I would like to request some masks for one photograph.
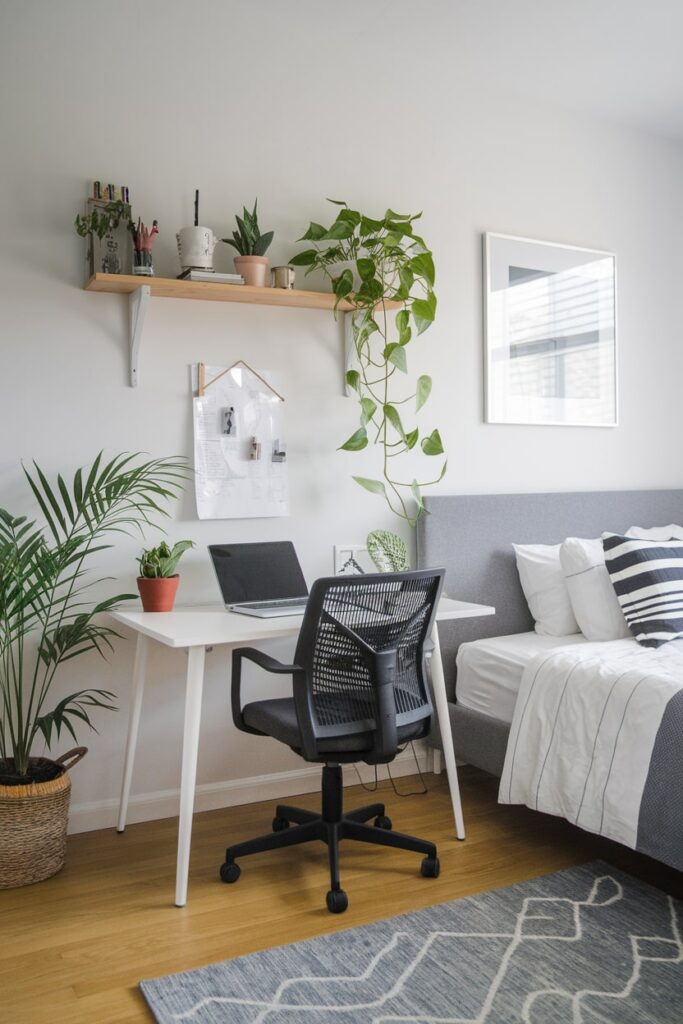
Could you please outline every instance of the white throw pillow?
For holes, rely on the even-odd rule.
[[[622,611],[605,563],[605,555],[601,539],[585,539],[570,537],[560,546],[560,560],[574,615],[582,633],[589,641],[608,641],[631,637],[630,631]]]
[[[579,632],[579,628],[573,612],[559,556],[560,545],[513,545],[521,584],[531,613],[535,621],[535,631],[541,635],[566,636]]]
[[[668,541],[669,540],[683,540],[683,527],[675,524],[669,524],[668,526],[647,528],[637,527],[632,527],[626,532],[625,536],[636,539]]]

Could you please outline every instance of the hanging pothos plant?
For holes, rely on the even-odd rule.
[[[433,387],[430,375],[420,375],[412,386],[408,382],[407,350],[414,336],[422,334],[435,320],[437,301],[434,289],[435,272],[433,258],[423,239],[414,231],[414,223],[421,215],[397,214],[389,208],[381,219],[371,218],[349,208],[345,201],[328,200],[341,208],[329,229],[313,221],[300,240],[314,244],[289,260],[292,265],[306,267],[306,274],[320,270],[330,279],[336,299],[335,312],[343,300],[345,310],[351,310],[353,335],[358,368],[347,371],[346,383],[357,392],[360,409],[360,426],[339,448],[346,451],[361,451],[371,444],[381,448],[382,464],[381,479],[353,476],[364,489],[383,496],[393,512],[413,526],[423,511],[422,487],[439,482],[446,472],[446,459],[429,480],[404,479],[400,470],[401,458],[419,447],[428,460],[445,454],[438,428],[420,436],[420,428],[409,421],[425,404]],[[413,512],[411,498],[417,503]]]

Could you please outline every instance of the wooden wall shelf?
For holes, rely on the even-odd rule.
[[[243,303],[247,304],[324,310],[330,312],[334,310],[335,298],[333,293],[291,289],[280,289],[242,285],[233,285],[220,282],[197,282],[164,278],[94,273],[85,284],[86,291],[128,295],[129,306],[130,385],[137,387],[139,352],[146,311],[150,297],[169,298]],[[341,320],[345,352],[345,367],[348,367],[352,346],[351,333],[345,315]],[[350,312],[353,307],[342,299],[337,309],[344,313]],[[398,301],[387,303],[387,308],[398,309],[402,304]]]
[[[142,286],[149,286],[151,297],[173,298],[230,302],[327,310],[332,311],[334,307],[335,297],[332,293],[293,289],[278,289],[267,287],[255,287],[247,285],[233,285],[220,282],[199,282],[162,278],[96,273],[86,282],[85,289],[91,291],[121,294],[131,294]],[[352,307],[342,299],[338,308],[343,311],[349,311]]]

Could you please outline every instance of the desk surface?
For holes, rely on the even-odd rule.
[[[171,612],[152,613],[140,610],[120,611],[110,613],[117,622],[170,647],[181,648],[227,644],[235,645],[272,638],[297,635],[301,624],[301,616],[259,618],[229,612],[218,604],[211,605],[181,606]],[[442,598],[437,611],[437,621],[452,619],[494,615],[495,608],[488,606]]]

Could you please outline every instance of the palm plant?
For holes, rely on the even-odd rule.
[[[92,650],[104,656],[119,633],[96,620],[99,613],[111,611],[136,595],[118,594],[92,604],[88,599],[88,590],[105,580],[92,578],[86,565],[91,556],[113,546],[108,540],[115,533],[129,533],[153,523],[157,515],[168,515],[162,504],[179,495],[190,470],[182,456],[141,461],[137,455],[121,454],[105,464],[101,452],[87,469],[78,469],[69,486],[60,474],[53,486],[36,462],[23,472],[45,520],[44,524],[0,509],[0,750],[3,771],[21,781],[31,777],[31,748],[41,735],[48,748],[63,728],[75,739],[74,726],[82,723],[94,729],[89,713],[95,708],[115,710],[115,694],[103,689],[79,690],[48,707],[50,690],[60,665]]]

